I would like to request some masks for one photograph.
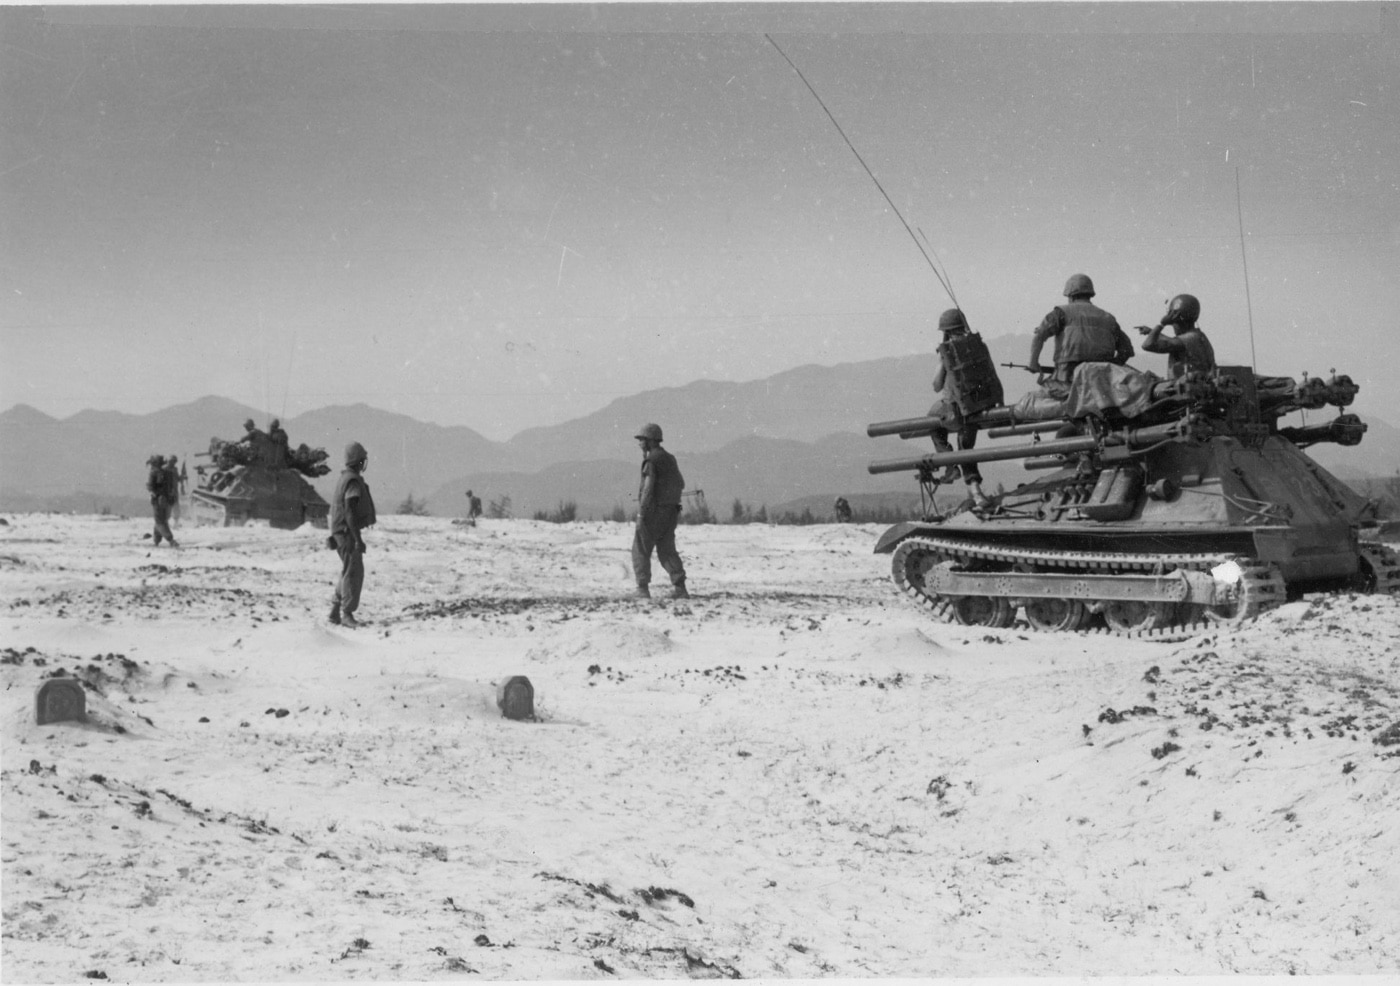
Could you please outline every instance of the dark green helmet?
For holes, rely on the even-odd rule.
[[[1195,296],[1188,294],[1179,294],[1169,301],[1166,314],[1161,321],[1163,325],[1175,324],[1180,325],[1190,325],[1195,323],[1200,315],[1201,308],[1199,300]]]
[[[969,331],[968,326],[964,316],[960,309],[954,308],[943,311],[940,317],[938,327],[941,332],[958,331]]]
[[[1066,282],[1063,292],[1064,296],[1071,298],[1082,296],[1093,297],[1095,293],[1093,283],[1087,275],[1081,273],[1072,275]]]

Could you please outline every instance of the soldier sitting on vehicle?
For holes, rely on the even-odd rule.
[[[943,344],[939,346],[939,366],[933,378],[932,387],[940,395],[927,412],[929,417],[936,417],[949,422],[958,429],[958,444],[960,450],[970,450],[975,446],[977,429],[964,423],[965,396],[957,392],[956,381],[952,379],[945,350],[971,334],[962,311],[954,307],[943,312],[939,320],[939,329],[943,334]],[[949,482],[961,475],[970,495],[979,507],[985,507],[989,502],[982,489],[982,477],[977,463],[969,463],[962,466],[948,466],[941,478],[941,482]],[[940,453],[953,452],[948,427],[934,427],[930,433],[934,448]],[[994,403],[1000,403],[1000,385],[998,381]]]
[[[289,439],[287,433],[280,425],[280,420],[275,418],[271,421],[268,435],[271,446],[271,460],[269,464],[278,469],[291,465]]]
[[[1134,354],[1133,346],[1112,314],[1090,303],[1096,291],[1090,278],[1083,274],[1075,274],[1068,279],[1063,292],[1069,301],[1053,308],[1034,331],[1027,369],[1034,373],[1045,372],[1038,360],[1046,340],[1054,338],[1054,368],[1046,390],[1067,392],[1075,367],[1084,362],[1108,362],[1123,366]]]
[[[1176,379],[1194,371],[1210,373],[1217,367],[1212,345],[1202,330],[1196,325],[1201,309],[1198,299],[1189,294],[1179,294],[1169,301],[1166,314],[1156,327],[1138,326],[1137,331],[1146,337],[1142,343],[1142,351],[1168,355],[1168,378]],[[1175,337],[1164,337],[1161,332],[1167,324],[1173,327]]]

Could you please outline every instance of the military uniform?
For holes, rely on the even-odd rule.
[[[1170,378],[1178,378],[1192,371],[1211,372],[1216,368],[1216,362],[1212,345],[1201,329],[1193,326],[1181,331],[1173,337],[1162,335],[1163,326],[1159,325],[1152,329],[1142,343],[1142,348],[1145,352],[1164,353],[1168,356],[1168,374]]]
[[[639,595],[646,595],[651,578],[651,556],[654,551],[660,564],[669,576],[677,596],[685,595],[685,570],[675,545],[675,532],[680,516],[684,480],[674,456],[659,445],[659,436],[644,454],[638,498],[639,508],[632,550],[632,562]]]
[[[152,506],[154,527],[153,536],[154,545],[159,546],[163,539],[168,541],[172,547],[179,547],[169,527],[169,518],[171,499],[170,474],[160,456],[154,456],[148,460],[149,471],[146,485]]]
[[[331,503],[330,530],[341,564],[341,572],[336,585],[330,617],[331,622],[354,626],[358,624],[353,615],[359,605],[364,578],[363,555],[365,548],[361,531],[376,522],[375,508],[369,488],[361,474],[367,455],[358,443],[352,443],[346,450],[346,467],[339,477]]]
[[[1068,384],[1075,368],[1080,362],[1110,362],[1122,365],[1135,354],[1132,344],[1112,314],[1092,304],[1087,298],[1073,298],[1049,312],[1034,332],[1030,360],[1032,366],[1038,365],[1041,350],[1047,339],[1055,338],[1053,380]]]
[[[927,413],[927,417],[960,420],[960,413],[948,390],[948,371],[940,350],[940,362],[931,384],[938,397]],[[960,309],[949,309],[940,316],[939,328],[944,334],[945,341],[951,335],[965,334],[970,330]],[[960,467],[948,467],[941,479],[945,482],[955,479],[960,470],[964,482],[968,484],[980,484],[982,479],[978,463],[966,463]],[[944,427],[933,427],[929,433],[936,452],[941,453],[953,452],[953,447],[949,440],[949,429]],[[958,447],[962,450],[974,449],[977,436],[977,428],[963,424],[958,430]]]
[[[280,420],[274,418],[270,425],[268,436],[271,445],[270,456],[270,463],[275,469],[290,466],[292,462],[289,443],[289,436],[280,424]]]

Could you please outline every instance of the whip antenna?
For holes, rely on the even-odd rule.
[[[814,88],[801,71],[783,51],[769,34],[764,34],[765,39],[772,45],[790,66],[815,98],[875,185],[907,231],[945,291],[956,307],[957,302],[948,283],[892,200],[852,143],[834,116]]]
[[[1251,347],[1251,369],[1257,369],[1257,357],[1255,351],[1254,330],[1250,297],[1247,262],[1240,195],[1239,167],[1235,167],[1235,178],[1238,220],[1242,262],[1247,308],[1250,341]]]

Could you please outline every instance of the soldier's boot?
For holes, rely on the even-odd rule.
[[[685,582],[681,581],[673,585],[672,592],[672,598],[681,599],[690,598]]]
[[[350,612],[345,612],[342,617],[340,624],[348,628],[355,628],[361,625]]]
[[[341,612],[339,602],[334,602],[328,616],[328,621],[334,625],[338,625],[342,623]]]
[[[634,598],[643,599],[647,599],[651,598],[651,594],[647,585],[638,585],[634,593]]]
[[[991,507],[992,503],[983,490],[980,482],[974,481],[967,484],[968,490],[973,500],[975,507],[980,510],[985,510]]]

